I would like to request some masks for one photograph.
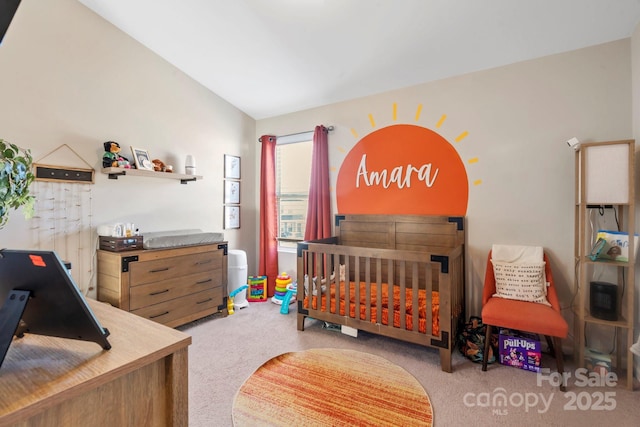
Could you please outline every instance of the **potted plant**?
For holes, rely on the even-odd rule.
[[[25,218],[30,218],[33,214],[35,197],[29,194],[29,187],[35,178],[32,172],[32,158],[29,150],[25,150],[7,141],[0,139],[0,229],[4,227],[8,220],[10,209],[17,209],[22,205]]]

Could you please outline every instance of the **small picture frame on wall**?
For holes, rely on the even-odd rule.
[[[134,162],[137,169],[154,171],[154,166],[151,161],[150,156],[147,150],[138,148],[131,147],[132,153],[134,158]]]
[[[224,180],[224,204],[240,204],[240,181],[228,180]]]
[[[240,228],[240,206],[224,206],[224,229],[236,229]]]
[[[241,179],[241,160],[239,156],[228,155],[224,154],[224,178],[231,179]]]

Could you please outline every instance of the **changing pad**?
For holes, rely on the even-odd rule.
[[[204,232],[199,229],[187,229],[183,230],[178,230],[151,232],[147,232],[143,234],[143,249],[152,249],[178,247],[184,246],[208,244],[224,241],[224,234],[221,232]]]

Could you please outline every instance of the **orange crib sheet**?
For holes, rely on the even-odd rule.
[[[419,320],[418,325],[419,332],[426,333],[426,290],[419,290],[418,295]],[[405,291],[405,328],[409,331],[413,330],[413,318],[412,289],[408,287]],[[431,305],[433,335],[439,335],[439,295],[438,291],[432,291]],[[381,314],[381,324],[388,325],[389,309],[388,285],[382,283],[381,290],[382,307]],[[400,327],[400,288],[396,284],[394,288],[393,305],[393,327]],[[378,323],[377,316],[377,284],[370,284],[371,303],[370,318],[371,323]],[[366,320],[366,286],[365,282],[360,282],[360,294],[359,316],[360,320]],[[355,318],[356,305],[355,301],[355,283],[350,281],[350,290],[349,317]],[[340,281],[340,289],[339,314],[344,316],[346,305],[344,300],[346,294],[345,283]],[[330,312],[336,314],[336,286],[334,282],[330,287]],[[321,311],[326,311],[326,295],[324,292],[321,297]],[[312,296],[312,308],[317,310],[317,296]],[[309,307],[309,297],[305,297],[303,305],[305,309]]]

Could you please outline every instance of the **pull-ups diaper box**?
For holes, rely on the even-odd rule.
[[[500,363],[504,365],[511,366],[534,372],[541,372],[541,343],[538,335],[514,330],[505,329],[501,329],[499,336],[499,355]]]

